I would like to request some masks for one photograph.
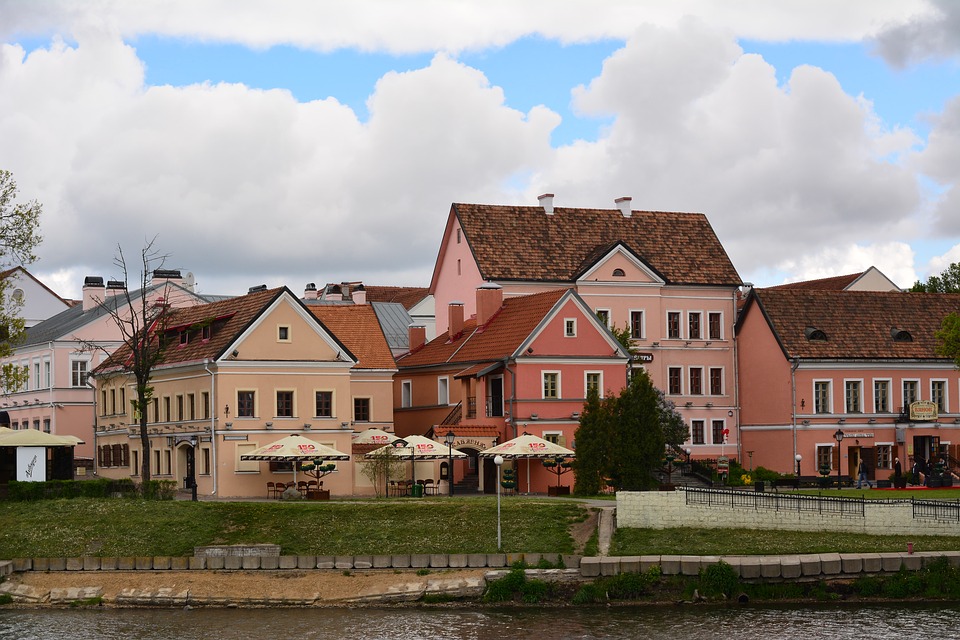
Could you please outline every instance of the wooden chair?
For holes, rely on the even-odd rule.
[[[318,490],[322,483],[318,484],[318,480],[312,480],[307,482],[307,490],[308,492],[312,490]]]
[[[296,487],[302,496],[306,496],[306,493],[308,489],[308,483],[305,481],[298,481]]]
[[[390,480],[388,484],[388,496],[399,496],[399,489],[396,480]]]
[[[276,489],[276,484],[273,482],[266,482],[267,492],[267,498],[275,498],[277,494]]]
[[[278,500],[281,498],[283,493],[286,489],[286,484],[283,482],[275,482],[275,496]]]

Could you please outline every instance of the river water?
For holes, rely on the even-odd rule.
[[[205,609],[181,610],[0,610],[0,640],[228,640],[273,639],[318,640],[349,638],[363,639],[430,639],[483,640],[490,638],[532,638],[543,640],[586,638],[631,639],[661,637],[691,640],[726,638],[741,640],[809,640],[935,638],[951,639],[960,637],[960,604],[888,604],[875,605],[702,607],[649,607],[506,609],[403,608],[393,609],[291,609],[239,610]]]

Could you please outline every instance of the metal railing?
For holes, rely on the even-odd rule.
[[[923,500],[912,499],[911,501],[913,509],[913,517],[916,519],[928,518],[940,521],[953,521],[960,522],[960,501],[954,502]]]
[[[865,499],[816,496],[708,489],[687,488],[686,492],[686,505],[703,505],[713,507],[726,507],[738,509],[769,510],[787,512],[802,512],[838,515],[842,517],[865,517]]]

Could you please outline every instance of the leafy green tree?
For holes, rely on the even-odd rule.
[[[680,413],[676,409],[675,403],[667,398],[663,391],[657,388],[656,391],[658,398],[658,407],[661,426],[666,444],[679,447],[690,439],[690,429]]]
[[[938,341],[937,352],[941,355],[952,358],[956,366],[960,369],[960,314],[954,312],[947,315],[941,322],[941,328],[935,333],[935,337]]]
[[[27,265],[37,260],[34,251],[42,239],[39,233],[39,222],[43,207],[36,200],[16,203],[18,188],[10,172],[0,169],[0,273],[0,342],[0,359],[13,355],[15,347],[25,339],[24,321],[20,316],[23,301],[11,292],[12,283],[6,272],[13,267]],[[28,372],[17,364],[7,363],[0,367],[0,388],[11,391],[21,388],[27,380]]]
[[[926,282],[917,281],[910,290],[914,292],[937,293],[960,293],[960,263],[953,263],[938,275],[931,275]]]
[[[624,490],[646,490],[657,484],[651,472],[660,466],[664,451],[665,441],[661,421],[661,412],[656,389],[644,370],[633,371],[630,383],[617,398],[614,415],[615,424],[611,432],[610,463],[610,477],[615,487]]]
[[[609,435],[607,431],[612,423],[611,406],[614,402],[613,398],[600,398],[596,389],[591,388],[582,412],[579,426],[575,433],[576,449],[577,455],[573,465],[575,477],[574,493],[578,495],[595,495],[599,493],[607,476],[606,465],[608,458]]]

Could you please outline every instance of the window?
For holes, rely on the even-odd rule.
[[[667,317],[667,337],[673,339],[680,339],[680,312],[668,312]]]
[[[38,361],[34,363],[34,384],[35,388],[41,388],[43,387],[41,375],[41,363]]]
[[[139,458],[140,450],[132,450],[132,456],[131,475],[139,476],[141,472]]]
[[[188,332],[189,331],[184,330],[179,332],[179,343],[182,345],[186,345],[188,342],[189,337]]]
[[[692,444],[705,444],[704,421],[702,420],[691,420],[692,438]]]
[[[844,382],[845,392],[845,409],[846,413],[861,413],[861,381],[849,381]]]
[[[208,325],[204,325],[201,329],[201,338],[205,341],[210,339],[211,335],[211,327]],[[208,451],[210,450],[205,450]]]
[[[438,380],[438,405],[449,405],[449,381],[447,377],[440,377]]]
[[[830,381],[814,381],[814,405],[815,413],[822,414],[831,413],[830,400]]]
[[[903,388],[903,411],[905,412],[909,410],[909,406],[918,400],[918,381],[912,380],[906,380],[902,382]]]
[[[118,409],[119,413],[126,415],[127,413],[127,408],[125,394],[125,387],[120,386],[119,390],[120,396],[120,400]]]
[[[888,444],[876,444],[876,453],[877,469],[892,469],[892,445]]]
[[[942,380],[931,381],[931,401],[935,403],[938,409],[938,413],[942,413],[946,412],[946,381]]]
[[[698,312],[690,312],[688,315],[688,339],[701,339],[701,314]]]
[[[456,230],[456,243],[459,244],[461,243],[462,234],[462,230],[458,227]]]
[[[177,421],[183,421],[184,417],[184,397],[181,395],[176,395],[176,404],[177,410],[176,417]]]
[[[255,417],[255,391],[238,391],[237,396],[237,408],[236,417]]]
[[[171,404],[171,400],[169,396],[163,397],[164,409],[164,421],[172,421]]]
[[[160,422],[159,403],[159,398],[153,398],[152,405],[154,418],[153,419],[154,422]]]
[[[577,333],[576,328],[576,319],[572,318],[568,318],[564,320],[564,337],[576,337]]]
[[[39,431],[40,429],[40,424],[41,424],[39,419],[35,419],[33,422],[33,429]]]
[[[51,364],[49,360],[44,360],[43,364],[44,368],[44,387],[49,389],[52,385],[51,374]]]
[[[152,474],[156,475],[160,475],[160,449],[153,449],[153,465]]]
[[[643,311],[630,311],[630,337],[633,339],[643,339],[644,333]]]
[[[116,389],[110,389],[109,393],[110,397],[110,415],[114,415],[117,413],[116,408]]]
[[[401,381],[401,408],[408,408],[412,406],[412,381],[408,380]]]
[[[190,393],[187,397],[187,418],[190,420],[196,420],[196,409],[195,394]]]
[[[816,450],[817,452],[817,467],[818,471],[822,469],[833,469],[833,445],[818,445]]]
[[[315,413],[316,417],[333,417],[332,404],[333,391],[317,391],[315,394]]]
[[[276,417],[294,417],[294,412],[293,408],[294,402],[294,391],[277,391],[276,396],[277,400],[276,411]]]
[[[694,367],[689,368],[689,378],[690,380],[689,395],[702,395],[703,391],[702,381],[702,376],[703,372],[702,368]]]
[[[714,444],[724,444],[726,439],[725,428],[725,422],[722,420],[712,420],[712,436]]]
[[[610,309],[597,309],[596,314],[601,323],[605,326],[609,328],[610,324]]]
[[[668,393],[672,395],[678,395],[682,394],[682,369],[679,367],[670,367],[668,370]]]
[[[708,315],[708,336],[710,340],[722,340],[722,314],[719,312],[710,312]]]
[[[889,412],[889,380],[874,380],[874,413],[885,413]]]
[[[88,377],[88,372],[87,368],[88,364],[86,360],[73,360],[71,363],[71,387],[81,387],[86,386]]]
[[[164,475],[171,475],[172,471],[172,467],[171,452],[168,448],[163,451],[164,457],[164,469],[163,471]]]
[[[48,417],[43,420],[43,431],[47,433],[51,433],[51,421]]]
[[[615,268],[612,272],[612,276],[615,277],[625,277],[625,272],[623,269],[619,268]]]
[[[543,434],[543,439],[553,444],[563,446],[563,443],[561,442],[562,436],[562,432],[548,432],[544,431]]]
[[[710,395],[723,395],[722,387],[723,369],[718,367],[711,367],[709,372]]]
[[[255,450],[259,446],[254,443],[238,443],[236,449],[236,459],[235,463],[237,472],[259,472],[260,468],[259,461],[253,460],[242,460],[241,456]]]
[[[595,391],[598,395],[602,395],[602,374],[599,372],[586,372],[585,377],[585,395],[589,395],[591,391]]]
[[[278,326],[278,341],[283,342],[290,342],[290,326]]]
[[[211,452],[210,448],[201,448],[201,461],[199,475],[210,475],[211,471]]]
[[[542,385],[543,393],[542,397],[545,399],[556,399],[560,397],[559,392],[559,372],[542,372]]]
[[[200,405],[202,419],[210,419],[210,396],[209,392],[205,392],[201,392],[201,407]]]
[[[368,398],[354,398],[354,421],[361,422],[369,422],[371,413],[370,410],[370,406],[371,400]]]

